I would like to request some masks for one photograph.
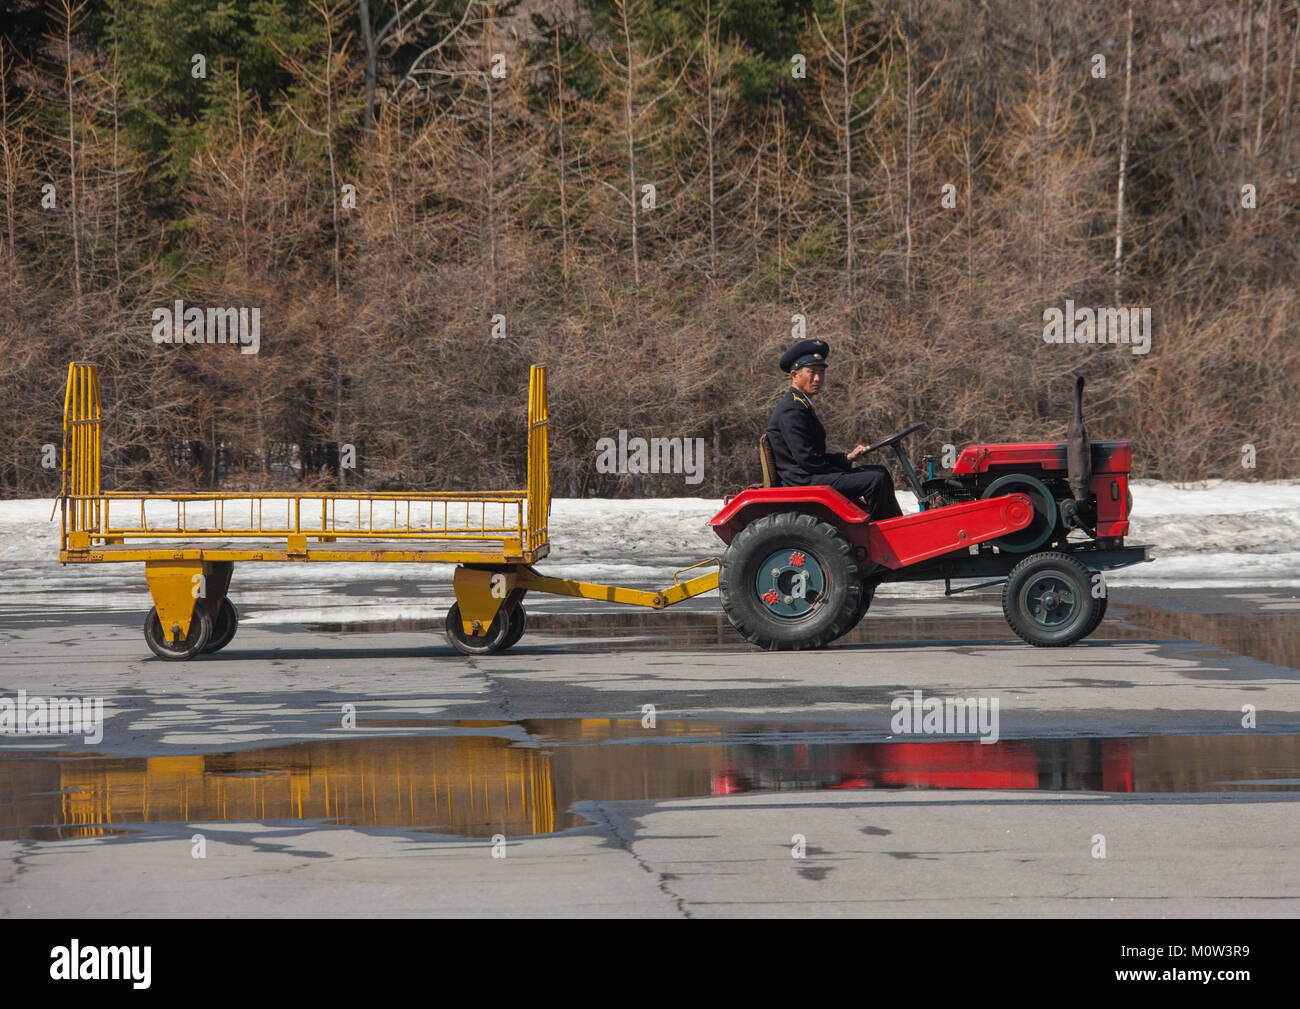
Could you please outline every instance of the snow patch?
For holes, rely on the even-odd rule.
[[[1216,480],[1190,486],[1144,480],[1132,482],[1134,505],[1128,542],[1154,545],[1155,562],[1108,573],[1112,585],[1169,588],[1300,588],[1300,481],[1247,482]],[[551,556],[538,567],[556,577],[639,586],[671,585],[674,570],[723,552],[724,547],[706,523],[721,505],[716,499],[671,498],[667,499],[555,499],[551,515]],[[286,623],[312,619],[326,621],[440,618],[451,601],[451,566],[410,564],[256,564],[237,564],[232,593],[253,623]],[[144,612],[150,606],[140,564],[57,565],[59,518],[50,519],[54,502],[47,499],[0,501],[0,607],[8,616],[36,616],[50,609]],[[883,587],[881,597],[933,597],[942,589],[931,583],[902,583]],[[904,512],[916,511],[914,496],[899,492]]]

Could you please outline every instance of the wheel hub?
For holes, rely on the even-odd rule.
[[[825,577],[822,567],[810,553],[792,548],[784,548],[770,554],[759,567],[755,580],[755,590],[764,607],[774,615],[789,619],[797,619],[805,616],[815,608],[825,592]]]
[[[1045,574],[1030,581],[1024,589],[1024,611],[1039,625],[1048,628],[1054,628],[1067,623],[1072,619],[1079,604],[1076,594],[1072,587],[1057,575]]]

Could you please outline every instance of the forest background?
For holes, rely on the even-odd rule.
[[[496,488],[522,485],[528,365],[549,365],[553,488],[566,495],[721,495],[758,479],[755,441],[786,381],[775,360],[798,332],[831,341],[829,388],[817,405],[838,447],[928,420],[913,455],[967,442],[1063,438],[1073,374],[1088,376],[1087,418],[1094,437],[1134,439],[1136,475],[1177,480],[1295,478],[1300,444],[1298,0],[1031,0],[455,0],[326,4],[297,0],[122,0],[84,5],[3,0],[0,4],[0,496],[57,495],[60,477],[43,446],[59,444],[67,362],[99,364],[105,415],[105,485],[115,488]],[[628,436],[704,439],[705,481],[597,472],[597,440]],[[1150,308],[1151,349],[1046,343],[1044,311],[1075,306]],[[156,311],[183,304],[260,309],[260,349],[155,342]]]

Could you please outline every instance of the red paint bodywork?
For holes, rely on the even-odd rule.
[[[1040,442],[1036,443],[998,443],[967,446],[959,455],[952,469],[953,476],[981,474],[997,468],[1020,470],[1034,467],[1067,472],[1066,442]],[[1130,440],[1116,441],[1091,441],[1092,473],[1130,473],[1133,447]]]
[[[1132,442],[1128,440],[1091,442],[1092,478],[1088,489],[1096,496],[1097,506],[1096,534],[1100,537],[1121,537],[1128,534],[1131,505],[1129,482],[1132,460]],[[1010,472],[1036,468],[1067,473],[1066,442],[1040,442],[1036,443],[1002,443],[967,446],[959,455],[953,467],[953,476],[968,476],[1004,470]]]
[[[870,560],[887,568],[896,569],[1021,530],[1030,524],[1034,515],[1033,505],[1027,496],[1018,493],[956,504],[869,524],[868,535]]]
[[[872,523],[867,512],[828,485],[751,489],[731,498],[708,523],[727,544],[738,531],[762,515],[789,510],[792,505],[804,512],[820,513],[840,529],[853,546],[862,548],[861,567],[869,567],[874,563],[893,570],[1024,529],[1033,520],[1033,505],[1026,495],[1012,494],[954,505]]]
[[[733,536],[755,519],[771,513],[792,510],[787,506],[796,505],[800,511],[823,512],[826,518],[842,528],[851,541],[857,542],[853,536],[852,528],[869,522],[869,514],[841,493],[826,485],[809,485],[751,489],[726,499],[723,507],[708,523],[725,543],[730,543]]]
[[[1089,485],[1091,492],[1095,495],[1097,504],[1097,515],[1096,532],[1099,537],[1114,537],[1127,535],[1129,531],[1128,515],[1131,510],[1128,473],[1095,473]]]
[[[876,564],[897,569],[1024,529],[1033,519],[1033,505],[1025,495],[1015,494],[945,506],[873,523],[865,510],[828,485],[753,488],[728,499],[709,524],[724,543],[729,543],[740,530],[759,517],[776,512],[795,510],[816,514],[837,526],[858,550],[863,568]],[[1097,500],[1096,535],[1105,538],[1127,536],[1132,502],[1129,487],[1132,452],[1132,441],[1091,441],[1092,477],[1088,488]],[[951,471],[957,477],[1046,470],[1067,474],[1066,442],[979,444],[964,448]]]

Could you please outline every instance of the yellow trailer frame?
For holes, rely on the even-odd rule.
[[[101,490],[101,406],[96,365],[76,362],[69,365],[64,407],[60,550],[60,563],[143,562],[155,609],[146,620],[146,639],[161,658],[185,658],[224,646],[233,635],[233,623],[219,644],[215,636],[236,562],[389,562],[457,564],[452,580],[458,604],[448,614],[448,639],[469,655],[508,648],[522,631],[522,599],[529,590],[659,609],[718,587],[718,570],[681,581],[677,571],[670,589],[650,591],[554,578],[539,573],[531,566],[549,554],[550,499],[546,367],[531,366],[528,403],[526,488],[519,490],[479,492],[415,492],[327,491],[148,493]],[[504,606],[508,618],[521,624],[508,633],[498,618]],[[715,557],[682,571],[721,563]],[[226,618],[238,622],[233,606]]]

